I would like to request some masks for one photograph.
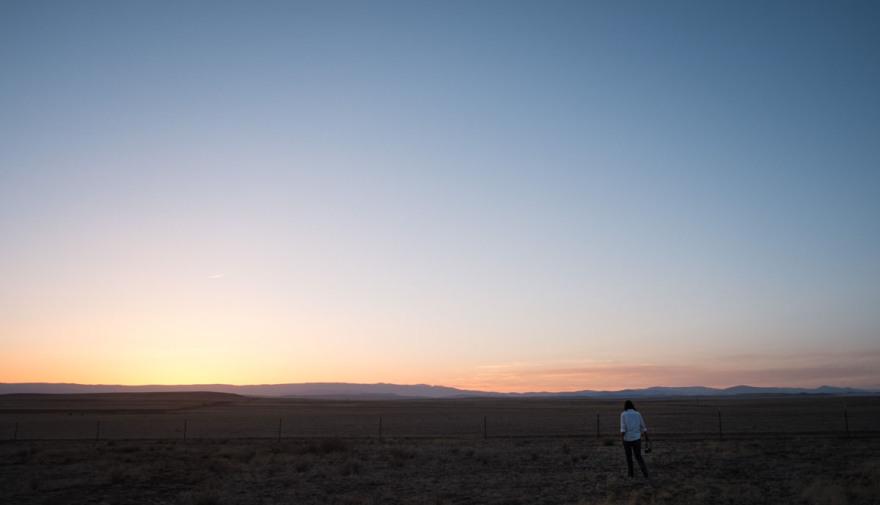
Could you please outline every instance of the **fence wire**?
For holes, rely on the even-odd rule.
[[[394,412],[304,414],[250,415],[243,413],[228,415],[194,412],[143,414],[99,414],[3,415],[0,421],[0,440],[119,440],[126,439],[179,440],[188,439],[367,438],[470,438],[536,437],[603,438],[619,436],[619,414],[615,412],[586,412],[524,411],[520,410],[485,413],[444,411],[408,413]],[[873,425],[874,412],[856,409],[809,411],[774,410],[764,409],[754,412],[689,407],[678,412],[642,410],[651,436],[658,438],[716,437],[721,438],[812,435],[871,436],[878,434]]]

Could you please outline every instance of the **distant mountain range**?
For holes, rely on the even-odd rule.
[[[0,383],[0,394],[65,394],[208,391],[253,396],[317,398],[386,399],[446,399],[488,397],[499,398],[635,398],[689,396],[726,396],[766,394],[778,395],[782,394],[859,395],[875,394],[879,391],[843,387],[825,386],[814,388],[757,387],[742,385],[726,388],[694,387],[654,387],[613,391],[586,390],[567,392],[504,393],[458,389],[449,387],[420,384],[415,385],[332,383],[306,383],[247,385],[209,384],[179,385],[96,385],[61,383]]]

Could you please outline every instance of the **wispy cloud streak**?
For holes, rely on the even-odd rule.
[[[628,363],[608,361],[573,364],[568,362],[535,364],[510,363],[506,364],[489,364],[477,368],[473,376],[464,379],[468,387],[507,391],[610,389],[656,386],[687,386],[700,385],[716,387],[725,387],[742,384],[761,386],[802,387],[814,387],[827,384],[857,387],[880,387],[880,350],[869,350],[861,353],[806,353],[783,356],[737,356],[730,358],[707,360],[704,365],[690,365],[651,363]]]

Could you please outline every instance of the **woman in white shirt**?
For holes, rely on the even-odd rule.
[[[634,477],[633,464],[633,453],[642,473],[646,479],[649,477],[646,465],[642,457],[641,450],[641,436],[644,432],[647,441],[647,429],[641,415],[635,408],[632,401],[627,400],[624,406],[624,410],[620,416],[621,434],[625,451],[629,477]]]

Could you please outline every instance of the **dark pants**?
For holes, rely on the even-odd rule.
[[[633,453],[635,454],[635,458],[638,463],[642,473],[646,479],[648,477],[648,473],[646,465],[642,457],[641,450],[641,439],[633,441],[623,441],[628,469],[628,474],[630,477],[634,477],[633,460]]]

